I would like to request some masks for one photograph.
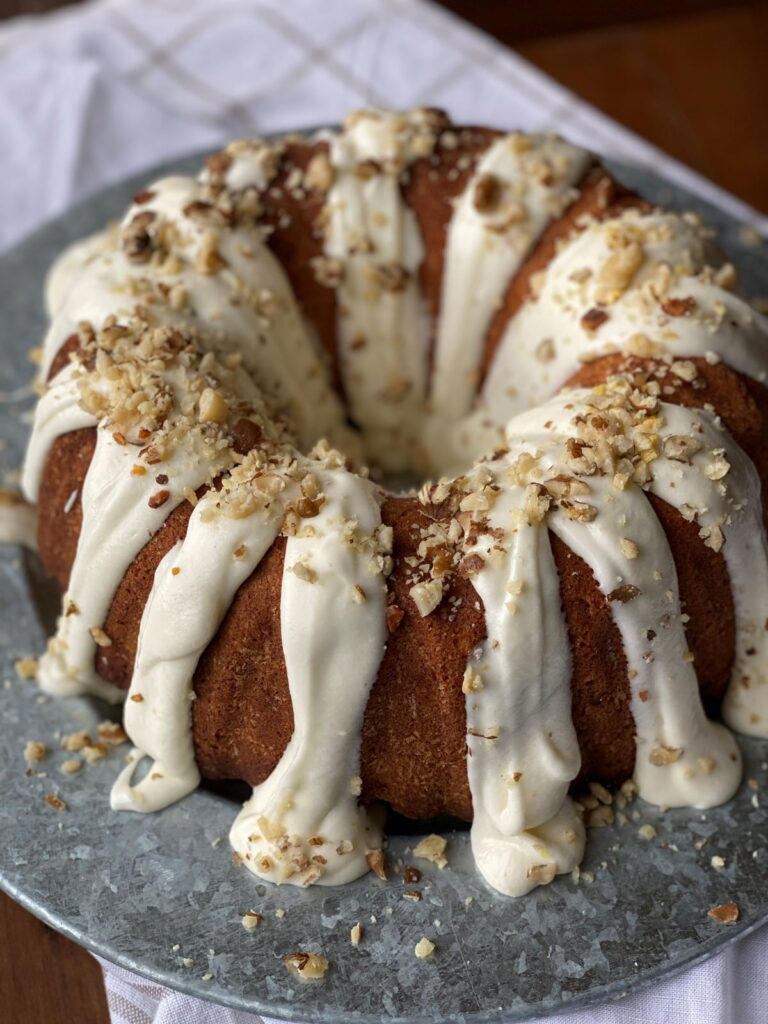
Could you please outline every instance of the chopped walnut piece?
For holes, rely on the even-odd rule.
[[[561,501],[561,506],[566,513],[569,519],[579,522],[590,522],[594,521],[598,514],[598,509],[594,506],[584,502],[568,499]]]
[[[259,913],[250,909],[242,916],[241,921],[242,926],[248,931],[252,931],[260,925],[263,920],[263,916]]]
[[[627,538],[620,538],[619,545],[622,553],[627,559],[632,560],[636,559],[639,554],[639,547],[635,542]]]
[[[381,849],[370,850],[366,855],[366,861],[369,867],[381,880],[385,881],[388,879],[385,856]]]
[[[465,671],[462,683],[462,693],[467,694],[483,689],[483,682],[481,676],[472,666],[468,665]]]
[[[524,495],[524,503],[523,510],[529,524],[534,525],[542,522],[548,511],[551,505],[551,497],[542,485],[533,483],[527,486]]]
[[[46,746],[42,742],[29,740],[26,744],[24,750],[24,758],[28,765],[39,764],[46,756],[48,751]]]
[[[356,775],[351,777],[349,785],[349,792],[353,795],[360,796],[362,792],[362,778],[358,775]]]
[[[695,308],[696,304],[694,299],[690,296],[684,298],[668,297],[661,303],[663,311],[668,315],[674,317],[680,317],[690,314]]]
[[[663,446],[663,453],[665,457],[679,461],[689,461],[701,448],[701,444],[695,438],[684,435],[669,435],[664,439]]]
[[[18,677],[24,680],[29,680],[36,677],[38,668],[38,662],[36,658],[32,656],[26,656],[19,659],[14,662],[14,668]]]
[[[730,470],[730,464],[721,451],[713,452],[714,458],[705,466],[704,471],[707,477],[711,480],[716,481],[724,478]]]
[[[83,749],[83,754],[87,763],[92,764],[104,758],[107,752],[106,744],[100,743],[94,743],[94,744],[87,746]]]
[[[422,899],[421,894],[418,890],[407,890],[403,892],[403,899],[405,899],[414,902],[418,902]]]
[[[67,804],[60,798],[53,794],[48,794],[46,797],[46,801],[50,807],[56,810],[67,810]]]
[[[81,730],[73,733],[63,735],[61,738],[61,745],[62,749],[72,752],[79,752],[91,745],[93,741],[89,733],[85,730]]]
[[[490,213],[498,206],[501,196],[502,186],[499,178],[490,173],[484,173],[479,176],[474,187],[473,202],[475,209],[480,213]]]
[[[435,949],[435,944],[425,937],[422,937],[416,945],[414,950],[416,958],[423,959],[430,958],[434,955]]]
[[[395,604],[387,606],[385,615],[388,632],[392,634],[398,629],[405,615],[404,610]]]
[[[227,262],[218,250],[218,237],[214,231],[207,231],[203,236],[201,243],[196,255],[195,262],[196,268],[201,274],[209,276],[217,273],[226,266]]]
[[[690,360],[675,360],[670,367],[670,372],[685,382],[691,382],[697,378],[698,372],[695,364]]]
[[[553,361],[556,356],[556,351],[554,341],[550,338],[545,338],[539,342],[534,351],[535,358],[540,362],[545,363]]]
[[[735,268],[732,263],[726,262],[716,270],[714,277],[714,283],[723,289],[730,290],[734,288],[737,282],[737,273]]]
[[[526,873],[526,878],[540,885],[549,884],[554,878],[556,874],[556,865],[553,863],[544,863],[530,866]]]
[[[322,192],[327,192],[333,183],[334,177],[334,170],[326,152],[321,151],[313,155],[309,161],[304,176],[303,181],[306,188]]]
[[[587,824],[589,828],[604,827],[613,823],[614,819],[614,813],[611,807],[600,803],[599,806],[590,810],[587,816]]]
[[[736,902],[731,902],[713,907],[708,911],[708,916],[715,920],[719,924],[729,925],[737,922],[740,915],[740,910]]]
[[[167,490],[160,490],[151,495],[148,501],[149,508],[156,509],[162,507],[168,500],[170,496],[170,492]]]
[[[627,239],[626,244],[613,251],[599,271],[596,282],[595,298],[598,303],[609,305],[617,301],[630,285],[635,274],[642,264],[644,259],[643,247],[636,241]]]
[[[64,774],[75,774],[81,770],[82,766],[82,762],[78,759],[68,759],[61,764],[60,769]]]
[[[333,288],[337,288],[341,282],[343,277],[344,269],[343,263],[337,258],[325,256],[314,256],[310,261],[310,265],[313,271],[317,283],[324,287]]]
[[[464,556],[459,565],[459,574],[465,577],[472,577],[481,571],[485,565],[485,560],[482,555],[475,553]]]
[[[401,264],[393,262],[380,264],[376,268],[376,280],[379,286],[382,290],[394,293],[402,292],[405,288],[410,277],[409,271]]]
[[[378,161],[371,159],[366,159],[358,162],[355,168],[355,175],[362,180],[370,180],[378,175],[382,173],[382,166]]]
[[[136,263],[147,263],[152,255],[153,239],[148,226],[156,219],[156,214],[152,211],[144,211],[135,215],[132,219],[122,230],[121,243],[123,251],[129,260]]]
[[[663,766],[674,763],[679,760],[683,752],[682,748],[677,748],[660,745],[652,750],[649,756],[649,762],[655,766]]]
[[[445,868],[448,862],[445,853],[447,842],[445,838],[436,834],[431,834],[421,840],[413,851],[414,857],[426,860],[435,864],[441,870]]]
[[[403,871],[403,881],[407,884],[417,884],[421,881],[422,875],[421,871],[417,868],[409,865],[406,865]]]
[[[209,387],[201,393],[199,401],[199,417],[202,422],[209,422],[222,423],[226,421],[229,411],[228,405],[224,398],[216,391]]]
[[[255,448],[263,440],[263,432],[259,424],[250,419],[244,418],[240,418],[231,429],[230,433],[234,450],[241,455],[246,455]]]
[[[643,839],[650,840],[656,837],[656,830],[652,824],[643,824],[638,830],[638,836]]]
[[[441,581],[436,579],[418,583],[411,587],[409,593],[421,617],[425,617],[435,610],[442,601],[443,593],[443,587]]]
[[[325,957],[318,953],[295,952],[287,955],[284,959],[285,967],[297,976],[300,980],[305,981],[319,980],[325,976],[329,968],[329,962]]]
[[[100,626],[93,626],[89,628],[89,633],[97,645],[103,649],[112,645],[112,640]]]
[[[352,945],[356,947],[359,946],[364,934],[364,930],[358,921],[350,930],[350,941]]]
[[[594,332],[598,330],[600,326],[609,319],[609,314],[604,310],[597,307],[592,307],[583,314],[580,321],[582,327],[589,332]]]
[[[303,561],[298,560],[287,569],[304,582],[312,584],[316,582],[318,577],[317,572]]]
[[[98,731],[99,739],[104,743],[110,746],[116,746],[120,745],[128,740],[127,734],[121,725],[107,720],[102,722],[98,726]]]
[[[632,584],[624,584],[612,590],[607,596],[609,601],[618,601],[621,603],[626,603],[636,598],[640,593],[640,589]]]

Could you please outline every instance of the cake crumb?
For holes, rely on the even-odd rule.
[[[708,916],[715,920],[720,924],[728,925],[733,924],[739,919],[740,913],[738,905],[734,902],[713,906],[708,912]]]

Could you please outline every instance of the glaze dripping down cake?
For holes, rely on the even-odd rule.
[[[588,779],[614,787],[632,777],[642,797],[657,804],[706,808],[733,796],[742,763],[731,729],[768,736],[768,571],[762,490],[768,468],[767,323],[737,294],[735,276],[696,217],[664,212],[624,189],[587,153],[555,137],[455,127],[439,110],[355,112],[338,132],[233,143],[209,159],[198,178],[165,177],[137,195],[121,224],[68,249],[51,272],[42,387],[24,472],[25,495],[39,505],[40,555],[63,591],[61,615],[38,674],[46,691],[125,700],[125,724],[136,749],[111,792],[116,810],[156,811],[192,792],[202,778],[245,780],[254,792],[232,826],[231,844],[251,871],[274,882],[336,884],[361,876],[384,841],[370,804],[381,800],[413,819],[449,814],[470,821],[477,869],[499,891],[517,896],[580,863],[584,823],[568,792]]]

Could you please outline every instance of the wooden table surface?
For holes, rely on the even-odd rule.
[[[594,0],[543,0],[526,6],[503,0],[441,0],[447,6],[511,46],[537,66],[605,112],[765,212],[768,205],[768,4],[710,3],[705,0],[626,0],[620,5]],[[52,931],[0,893],[0,1019],[11,1024],[36,1024],[49,1020],[70,1024],[106,1024],[108,1015],[99,966],[86,952]],[[59,6],[58,0],[0,0],[0,17]]]

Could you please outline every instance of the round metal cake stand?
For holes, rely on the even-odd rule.
[[[35,557],[7,544],[0,562],[0,649],[5,683],[0,689],[0,886],[30,911],[84,947],[154,981],[209,1000],[279,1018],[332,1022],[395,1021],[514,1021],[622,997],[707,957],[767,921],[768,743],[740,740],[746,761],[745,783],[732,803],[710,811],[660,811],[638,801],[626,809],[627,823],[591,830],[581,882],[566,876],[515,901],[491,891],[474,871],[467,832],[450,834],[446,870],[419,861],[422,883],[406,886],[397,872],[385,883],[372,874],[344,888],[269,887],[232,862],[226,836],[238,805],[219,793],[202,790],[160,814],[142,816],[110,811],[107,794],[127,750],[123,745],[72,777],[61,773],[61,762],[73,756],[59,749],[58,735],[84,729],[91,731],[111,711],[88,699],[49,700],[13,672],[15,659],[42,650],[55,616],[56,598]],[[42,282],[46,268],[64,245],[120,214],[130,196],[158,173],[157,169],[98,193],[0,258],[0,428],[2,469],[20,466],[33,402],[27,351],[43,334]],[[665,206],[701,209],[739,269],[749,296],[768,292],[768,252],[717,211],[638,169],[619,167],[616,174]],[[298,950],[322,952],[332,964],[324,980],[302,985],[285,970],[282,957]],[[23,750],[26,740],[41,740],[53,751],[37,770],[26,774]],[[733,901],[740,905],[739,923],[723,927],[707,916],[709,907]],[[392,836],[390,860],[410,864],[415,837]],[[413,948],[423,935],[437,944],[433,959],[417,960]],[[265,921],[248,933],[239,922],[247,909],[259,910]],[[359,947],[350,946],[349,929],[359,921],[366,931]],[[648,822],[657,829],[654,840],[641,840],[637,829]],[[197,168],[199,156],[175,163],[177,171]],[[420,889],[420,903],[402,898],[405,889]],[[55,810],[45,798],[60,796],[67,809]],[[712,856],[722,857],[723,868],[712,868]]]

